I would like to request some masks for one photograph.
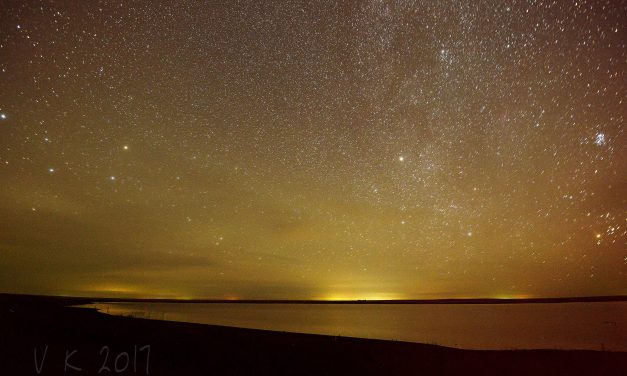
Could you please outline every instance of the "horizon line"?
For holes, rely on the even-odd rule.
[[[612,295],[565,297],[507,298],[490,297],[478,298],[450,298],[428,299],[345,299],[338,300],[322,299],[233,299],[197,298],[190,299],[184,298],[147,298],[111,297],[52,295],[25,294],[0,292],[0,299],[4,297],[52,299],[63,299],[90,302],[143,302],[166,303],[238,303],[261,304],[382,304],[481,304],[526,303],[556,303],[579,302],[602,302],[627,301],[627,295]]]

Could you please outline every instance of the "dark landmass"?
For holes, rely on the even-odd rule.
[[[619,352],[549,350],[507,350],[499,351],[461,350],[434,345],[305,334],[298,334],[111,316],[90,309],[67,306],[105,300],[101,299],[40,297],[0,294],[0,375],[37,375],[38,367],[41,375],[305,375],[456,375],[461,374],[496,375],[627,375],[627,353]]]

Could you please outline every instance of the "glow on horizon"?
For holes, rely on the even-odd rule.
[[[495,299],[531,299],[536,297],[529,294],[522,294],[518,293],[520,294],[499,294],[488,297],[488,298]]]
[[[321,298],[313,300],[332,301],[367,301],[390,300],[399,300],[408,299],[400,294],[390,293],[384,293],[362,294],[353,294],[331,293],[333,294],[323,295]]]

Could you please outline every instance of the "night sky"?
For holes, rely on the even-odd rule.
[[[627,1],[439,1],[271,2],[251,1],[199,2],[15,1],[0,3],[0,292],[172,298],[392,299],[470,297],[534,297],[627,294],[627,32]]]

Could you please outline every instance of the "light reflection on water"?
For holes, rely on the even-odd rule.
[[[353,337],[384,339],[436,344],[453,347],[472,349],[579,349],[627,351],[627,302],[599,302],[595,303],[515,304],[429,304],[258,304],[236,303],[100,303],[87,306],[97,308],[105,313],[145,318],[293,332],[348,336]]]

